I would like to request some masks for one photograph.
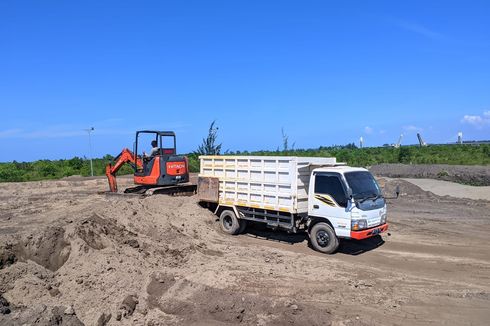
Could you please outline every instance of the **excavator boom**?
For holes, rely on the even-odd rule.
[[[141,159],[135,157],[133,153],[129,149],[125,148],[114,160],[115,164],[109,163],[106,167],[106,175],[108,179],[110,190],[112,192],[117,192],[117,187],[116,174],[119,169],[126,163],[130,164],[135,168],[141,168],[142,164]]]

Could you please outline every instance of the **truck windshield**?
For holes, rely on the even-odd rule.
[[[354,199],[362,199],[367,197],[371,197],[380,196],[381,192],[379,187],[376,181],[370,172],[364,171],[357,171],[353,172],[349,172],[345,173],[345,177],[348,184],[352,191]]]

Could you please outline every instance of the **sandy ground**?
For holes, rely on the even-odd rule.
[[[403,180],[379,180],[390,194],[398,183],[402,188],[402,197],[389,202],[390,234],[363,242],[343,241],[339,252],[333,255],[322,255],[309,248],[304,236],[248,228],[248,233],[235,237],[220,233],[214,215],[199,206],[195,197],[174,197],[159,195],[144,198],[133,196],[110,196],[96,193],[107,188],[105,179],[80,179],[58,181],[0,184],[0,325],[40,324],[50,325],[252,325],[488,325],[490,311],[490,202],[437,196]],[[120,186],[129,185],[130,179],[119,178]]]
[[[479,200],[479,199],[484,200],[490,201],[490,186],[474,186],[464,185],[446,181],[430,179],[423,179],[403,178],[403,180],[407,181],[421,188],[422,190],[429,191],[439,196],[447,196]]]

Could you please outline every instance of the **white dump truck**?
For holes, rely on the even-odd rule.
[[[262,156],[200,156],[200,172],[198,182],[198,195],[201,202],[212,210],[219,218],[221,229],[226,233],[235,235],[244,231],[249,221],[263,223],[272,228],[283,229],[293,233],[307,231],[313,248],[324,253],[332,253],[338,248],[339,238],[356,239],[360,240],[380,234],[388,229],[385,199],[375,179],[367,169],[350,167],[343,163],[337,163],[335,158]]]

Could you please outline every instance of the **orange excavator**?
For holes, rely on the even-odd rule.
[[[144,194],[151,188],[153,193],[171,193],[195,191],[195,185],[185,184],[189,182],[189,166],[187,156],[176,155],[176,137],[174,132],[168,131],[159,131],[143,130],[136,132],[136,140],[133,152],[126,148],[106,166],[106,174],[109,184],[110,192],[117,193],[118,189],[117,185],[116,176],[117,171],[126,163],[130,164],[134,170],[134,183],[139,186],[126,189],[124,193],[133,193]],[[140,145],[140,137],[144,134],[152,139],[153,149],[149,155],[143,152],[139,155]]]

